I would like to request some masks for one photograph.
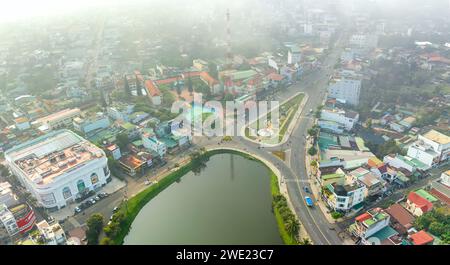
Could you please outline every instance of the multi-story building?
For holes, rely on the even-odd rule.
[[[1,182],[0,185],[0,204],[4,204],[8,207],[18,203],[16,202],[18,202],[11,188],[12,187],[10,183],[8,182]]]
[[[73,123],[74,129],[85,134],[87,134],[91,132],[96,130],[108,128],[110,126],[110,122],[109,118],[105,115],[103,113],[99,112],[94,115],[83,118],[79,117],[74,118]]]
[[[338,128],[343,128],[348,131],[351,131],[356,123],[357,123],[359,118],[359,114],[357,112],[351,111],[347,111],[342,109],[332,108],[334,109],[329,108],[325,108],[321,111],[321,115],[320,119],[322,122],[319,121],[319,126],[327,128],[331,130],[333,130],[329,128],[325,125],[331,122],[332,123],[336,123]]]
[[[406,204],[405,205],[405,209],[406,209],[415,216],[420,216],[427,212],[431,211],[433,207],[432,203],[415,192],[410,192],[407,198]]]
[[[357,106],[359,103],[360,94],[361,86],[361,80],[348,79],[344,78],[337,78],[331,80],[328,88],[328,98],[335,98],[338,100],[350,105]]]
[[[129,116],[134,110],[134,105],[122,104],[115,104],[115,105],[108,107],[107,110],[108,115],[114,120],[119,120],[127,122],[129,121]]]
[[[395,154],[397,155],[388,155],[383,158],[383,162],[386,164],[399,169],[402,168],[407,170],[412,173],[416,172],[416,170],[425,171],[431,168],[427,165],[417,159],[407,156],[403,156],[399,154]]]
[[[156,153],[161,157],[165,157],[164,156],[167,152],[167,146],[162,142],[158,140],[154,134],[144,133],[141,135],[143,146],[148,149]]]
[[[353,235],[361,239],[363,244],[371,244],[367,240],[379,231],[389,226],[390,220],[390,216],[386,213],[380,208],[374,208],[356,217],[354,224],[351,225],[349,229]]]
[[[294,45],[292,46],[290,46],[288,50],[288,56],[287,63],[289,64],[293,64],[300,63],[301,59],[301,51],[298,46]]]
[[[106,184],[111,175],[107,165],[107,159],[105,153],[100,149],[80,136],[68,130],[57,130],[49,133],[14,147],[5,152],[5,158],[11,170],[18,178],[23,185],[37,200],[38,204],[45,208],[52,209],[58,209],[65,206],[76,199],[82,197],[91,190],[95,190]]]
[[[431,130],[424,134],[419,134],[418,139],[414,144],[409,147],[407,155],[418,160],[427,165],[431,167],[439,164],[446,161],[450,155],[450,137],[434,130]]]
[[[324,191],[324,198],[326,202],[333,210],[337,211],[346,212],[360,207],[359,205],[364,201],[366,192],[366,188],[358,182],[356,182],[349,184],[347,183],[342,185],[337,183],[334,183],[326,185]]]
[[[32,121],[32,125],[36,127],[40,127],[43,131],[59,129],[60,128],[71,125],[72,122],[75,117],[79,116],[81,112],[79,108],[76,108],[72,109],[66,109],[49,115],[38,119],[33,122]]]
[[[63,229],[59,223],[56,223],[50,224],[45,220],[42,221],[36,224],[36,226],[41,235],[45,245],[62,245],[66,243],[67,239]]]
[[[10,210],[8,209],[6,205],[2,204],[0,204],[0,226],[4,228],[10,236],[16,235],[19,231],[19,228],[16,221],[14,216]]]

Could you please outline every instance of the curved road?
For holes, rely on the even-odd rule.
[[[262,147],[257,143],[247,140],[243,137],[233,137],[233,141],[221,144],[224,146],[231,147],[256,154],[276,166],[280,171],[287,186],[288,193],[297,215],[313,242],[318,245],[336,245],[343,244],[343,241],[338,237],[339,227],[329,223],[321,210],[317,207],[310,208],[305,205],[303,197],[307,195],[316,200],[312,194],[306,194],[303,189],[304,186],[308,186],[310,190],[308,177],[306,173],[305,156],[305,139],[308,129],[313,125],[313,118],[307,114],[310,109],[315,109],[321,104],[324,99],[329,77],[332,73],[334,64],[337,62],[343,47],[340,38],[336,43],[335,47],[325,60],[322,69],[315,72],[304,79],[301,83],[293,85],[287,89],[279,99],[286,98],[300,91],[307,93],[309,97],[308,101],[304,107],[302,113],[287,142],[277,147]],[[284,162],[274,156],[271,152],[276,150],[291,151],[290,161]]]

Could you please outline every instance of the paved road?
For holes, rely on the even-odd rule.
[[[288,88],[288,90],[278,95],[277,99],[281,101],[298,92],[303,91],[309,95],[309,99],[304,108],[301,118],[297,123],[288,141],[278,147],[260,147],[259,144],[249,141],[242,137],[234,137],[232,142],[221,143],[222,146],[237,148],[260,156],[274,165],[279,169],[287,185],[289,195],[297,215],[304,227],[315,244],[332,245],[343,244],[342,240],[338,236],[339,228],[334,225],[330,225],[320,209],[312,208],[307,207],[303,201],[305,194],[303,190],[303,186],[309,186],[309,181],[306,172],[304,152],[305,152],[305,143],[304,139],[308,128],[312,127],[313,118],[305,114],[311,109],[315,109],[322,101],[325,95],[328,79],[332,72],[332,68],[339,57],[342,49],[339,41],[337,46],[332,53],[327,56],[322,69],[312,74],[299,83]],[[292,155],[287,163],[280,160],[270,152],[275,150],[291,150]],[[203,137],[198,140],[197,145],[201,146],[214,145],[218,145],[211,140],[208,140]],[[307,195],[313,197],[312,193]]]

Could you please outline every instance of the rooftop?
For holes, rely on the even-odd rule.
[[[432,141],[436,142],[440,144],[445,145],[450,143],[450,137],[439,132],[434,130],[431,130],[429,131],[422,136]]]
[[[103,151],[91,143],[74,133],[68,130],[59,130],[47,134],[30,141],[26,142],[11,149],[6,152],[6,156],[22,170],[25,176],[35,183],[40,185],[50,183],[56,178],[66,173],[76,169],[91,160],[105,156]]]
[[[434,238],[426,232],[423,230],[420,231],[410,236],[410,237],[414,245],[425,245],[430,243],[434,241]]]
[[[421,197],[427,200],[427,201],[434,202],[438,201],[438,199],[433,196],[423,189],[418,189],[420,190],[416,190],[415,193],[419,195]]]
[[[390,207],[385,210],[390,216],[403,226],[407,228],[411,227],[415,219],[414,216],[409,213],[404,207],[397,203],[390,206]]]

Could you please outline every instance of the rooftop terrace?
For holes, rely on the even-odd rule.
[[[104,152],[100,149],[86,140],[74,133],[68,130],[60,130],[45,135],[20,145],[12,149],[7,151],[6,155],[24,172],[25,176],[35,183],[41,185],[50,183],[63,174],[76,169],[93,159],[104,157]]]

